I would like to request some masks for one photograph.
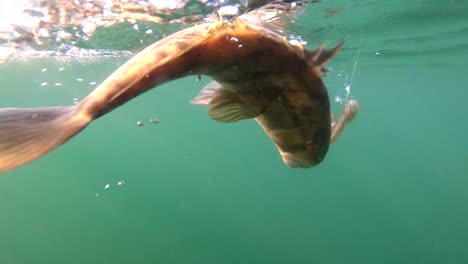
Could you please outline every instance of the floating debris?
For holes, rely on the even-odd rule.
[[[91,87],[92,86],[94,86],[98,83],[96,82],[92,81],[94,82],[90,82]]]
[[[44,87],[48,86],[48,82],[43,82],[39,85],[42,87]]]
[[[150,29],[149,29],[145,31],[145,34],[151,34],[154,32]]]
[[[106,184],[104,187],[105,191],[106,190],[110,189],[111,185],[110,184]]]
[[[46,72],[47,70],[47,68],[44,68],[40,71],[42,72]]]
[[[156,123],[155,124],[159,123],[159,120],[156,118],[150,118],[150,120],[148,120],[152,123]]]
[[[240,40],[239,39],[235,37],[231,37],[230,40],[232,43],[236,43]]]
[[[79,101],[79,99],[78,98],[74,98],[73,100],[73,104],[77,104]]]
[[[64,67],[61,67],[57,70],[60,71],[64,71]]]
[[[58,82],[54,84],[54,85],[58,87],[61,86],[62,86],[62,84]]]
[[[81,82],[85,81],[84,80],[83,78],[77,78],[76,81]]]
[[[141,121],[137,121],[137,126],[143,126],[144,124],[144,122],[140,120]]]
[[[119,186],[123,186],[125,183],[125,181],[121,180],[122,181],[118,181],[117,184]]]

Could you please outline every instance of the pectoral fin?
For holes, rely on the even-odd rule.
[[[204,88],[192,101],[193,104],[208,104],[208,113],[211,118],[218,121],[228,123],[250,118],[254,118],[260,114],[260,110],[245,103],[240,96],[229,89],[224,87],[217,82],[213,81]]]
[[[212,81],[203,88],[197,96],[193,99],[191,101],[192,104],[209,104],[216,90],[222,88],[222,85],[216,81]]]

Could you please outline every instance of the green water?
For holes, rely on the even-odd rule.
[[[194,106],[188,103],[209,80],[206,76],[198,82],[192,77],[166,84],[128,103],[97,121],[69,142],[45,157],[0,176],[0,264],[149,263],[269,263],[357,263],[459,264],[468,263],[468,153],[466,103],[468,96],[468,3],[461,0],[429,1],[341,1],[335,0],[310,9],[291,27],[307,40],[310,49],[322,42],[331,45],[345,37],[346,47],[333,62],[326,81],[332,98],[344,94],[344,85],[351,84],[351,93],[360,103],[360,114],[331,149],[323,163],[312,169],[292,169],[284,166],[274,147],[253,120],[226,125],[210,120],[204,107]],[[82,98],[93,89],[89,82],[100,82],[129,57],[122,56],[115,58],[96,58],[91,62],[46,58],[0,64],[0,107],[19,106],[45,106],[71,104],[74,98]],[[335,17],[321,11],[328,6],[346,8]],[[148,122],[153,117],[159,118],[159,125]],[[334,112],[339,112],[341,104],[333,103]],[[351,83],[353,64],[358,61]],[[145,121],[142,127],[135,124],[140,120]],[[41,87],[41,82],[49,82],[48,87]]]

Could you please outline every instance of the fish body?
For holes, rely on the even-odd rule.
[[[278,1],[240,16],[232,21],[202,24],[180,31],[153,44],[136,55],[113,73],[81,102],[73,106],[28,109],[14,108],[0,109],[0,172],[22,165],[43,155],[62,144],[82,130],[91,122],[144,92],[163,83],[189,75],[207,75],[215,80],[202,90],[192,103],[197,104],[207,104],[209,117],[222,122],[233,122],[244,119],[255,118],[276,145],[285,163],[292,167],[309,167],[320,163],[326,155],[332,135],[329,99],[322,77],[325,66],[341,47],[342,43],[327,52],[322,46],[314,50],[307,50],[301,44],[292,45],[284,36],[284,28],[291,19],[292,3]]]

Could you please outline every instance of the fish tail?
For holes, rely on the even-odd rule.
[[[0,173],[24,164],[40,157],[56,148],[68,140],[87,126],[91,122],[93,118],[81,111],[81,103],[73,106],[38,108],[8,108],[0,109]]]

